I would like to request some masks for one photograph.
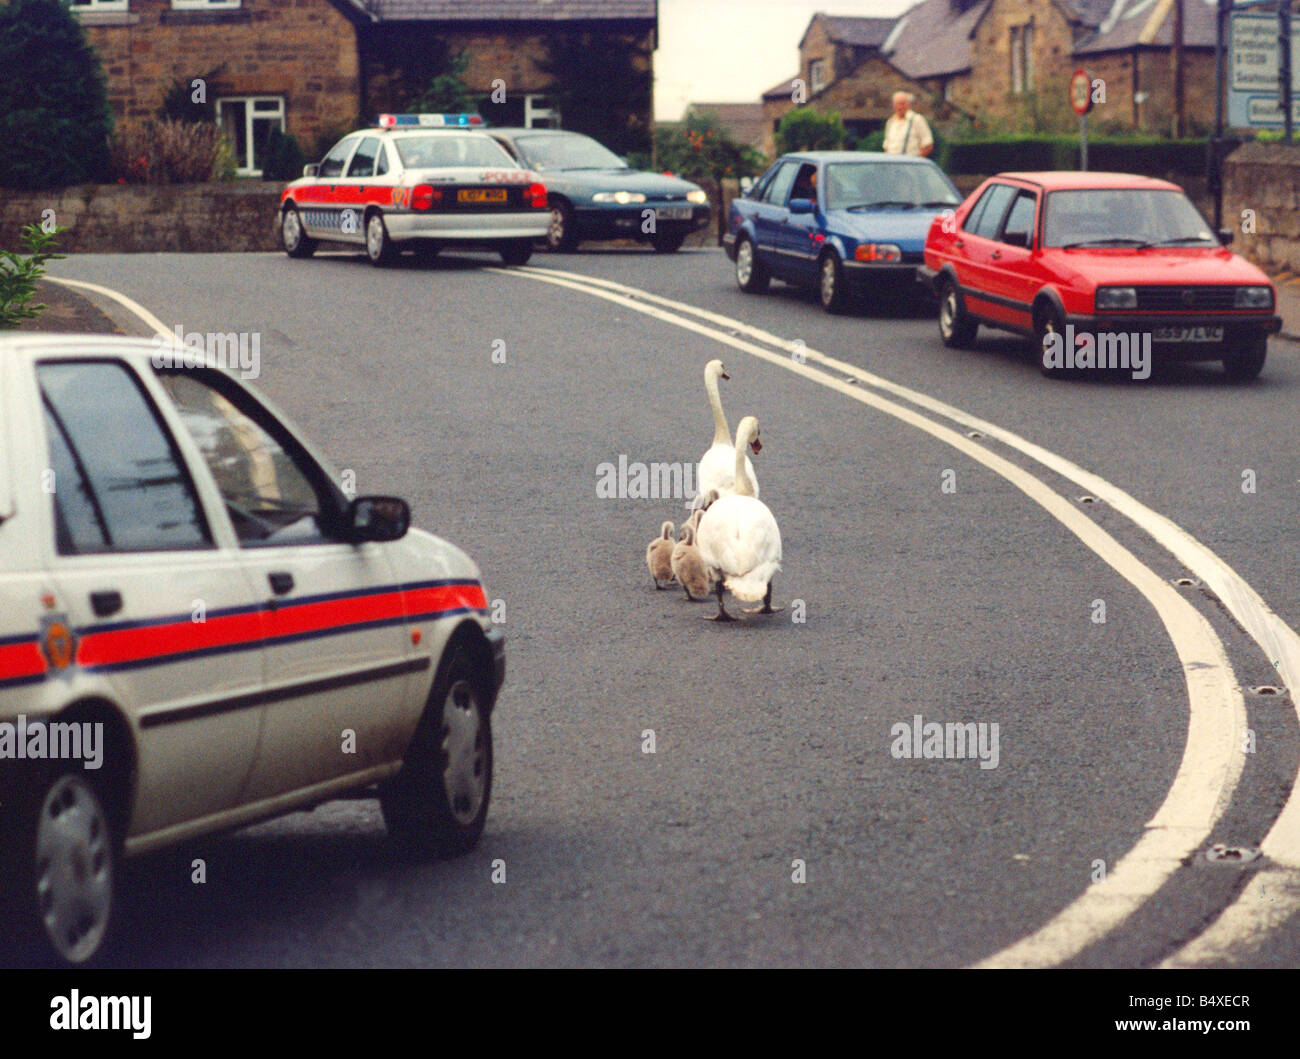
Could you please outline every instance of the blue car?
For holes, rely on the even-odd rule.
[[[939,167],[925,158],[869,152],[813,151],[787,154],[778,159],[744,197],[732,201],[724,245],[735,266],[736,282],[746,293],[762,293],[773,278],[818,290],[823,308],[832,313],[841,311],[855,292],[914,289],[928,231],[935,214],[958,207],[963,197]]]
[[[697,185],[675,177],[635,170],[597,141],[579,133],[555,129],[491,128],[485,130],[526,168],[538,172],[547,189],[552,218],[545,242],[552,251],[571,251],[583,240],[629,238],[651,243],[656,251],[667,253],[678,250],[689,233],[707,225],[710,211],[706,192]]]

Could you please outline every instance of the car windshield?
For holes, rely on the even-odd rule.
[[[488,137],[435,133],[394,137],[394,141],[404,166],[408,168],[468,167],[487,166],[517,168],[516,164],[501,147]]]
[[[515,143],[530,166],[537,170],[600,169],[627,169],[623,160],[593,139],[579,134],[522,137]]]
[[[1046,197],[1044,227],[1044,247],[1121,246],[1130,247],[1219,245],[1207,223],[1193,204],[1182,192],[1170,189],[1113,188],[1052,191]]]
[[[828,163],[825,178],[825,205],[828,210],[931,206],[939,208],[958,205],[961,200],[938,169],[929,165],[885,162]]]

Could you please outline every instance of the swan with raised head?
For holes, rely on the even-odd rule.
[[[698,463],[696,497],[689,506],[694,510],[701,506],[703,497],[713,488],[723,495],[733,490],[736,477],[736,452],[719,396],[719,379],[730,379],[721,360],[713,359],[706,366],[704,375],[706,389],[714,421],[715,431],[713,443]],[[759,491],[752,464],[746,455],[744,464],[753,488],[752,495],[757,499]]]
[[[724,610],[723,587],[739,600],[750,602],[763,601],[762,607],[747,609],[745,613],[772,613],[781,609],[772,607],[772,578],[781,570],[782,548],[779,528],[772,513],[755,495],[754,483],[746,471],[746,447],[758,454],[761,448],[756,417],[748,416],[740,421],[735,441],[734,490],[718,499],[708,507],[699,523],[695,538],[704,565],[714,580],[719,612],[709,620],[722,621],[735,620]]]

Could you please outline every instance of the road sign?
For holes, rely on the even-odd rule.
[[[1281,128],[1285,120],[1279,102],[1279,21],[1274,14],[1251,14],[1235,12],[1230,16],[1227,98],[1227,125],[1234,128]],[[1294,100],[1300,93],[1300,65],[1293,65],[1291,80]],[[1292,55],[1300,54],[1300,25],[1291,32]],[[1293,120],[1300,121],[1300,111],[1293,101]]]
[[[1075,112],[1082,117],[1091,111],[1093,106],[1092,91],[1092,78],[1087,70],[1080,68],[1075,71],[1071,79],[1069,87],[1070,103]]]

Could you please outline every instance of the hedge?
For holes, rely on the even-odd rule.
[[[935,160],[951,175],[981,175],[1012,171],[1076,170],[1079,163],[1079,137],[1075,135],[1030,136],[944,143],[935,151]],[[1117,171],[1156,177],[1203,174],[1206,166],[1206,141],[1202,139],[1167,140],[1103,137],[1089,138],[1089,168],[1100,171]]]

